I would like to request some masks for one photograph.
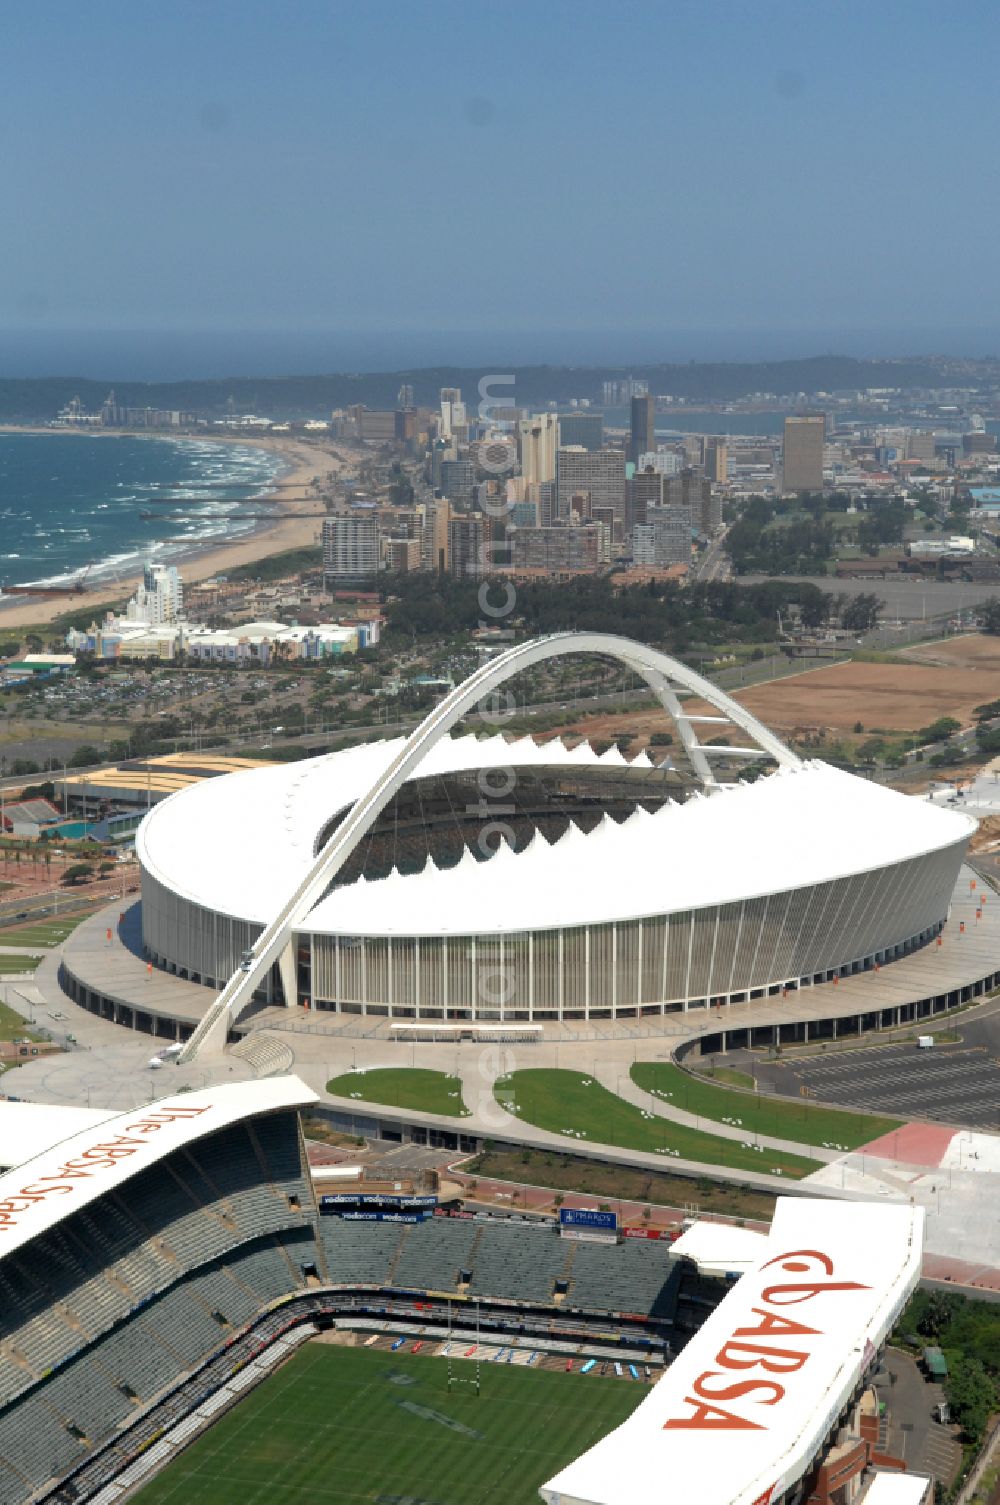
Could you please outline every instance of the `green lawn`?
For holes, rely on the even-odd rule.
[[[280,1501],[282,1505],[346,1505],[350,1502],[376,1502],[385,1505],[537,1505],[537,1489],[568,1462],[622,1422],[648,1392],[647,1387],[610,1379],[484,1363],[480,1397],[467,1385],[447,1391],[447,1362],[437,1357],[310,1344],[199,1439],[136,1496],[136,1505],[247,1505],[248,1501]]]
[[[582,1132],[585,1141],[619,1146],[655,1153],[673,1149],[681,1159],[722,1167],[765,1172],[780,1169],[785,1176],[800,1177],[819,1169],[815,1161],[792,1154],[743,1147],[739,1140],[730,1140],[679,1125],[658,1117],[646,1118],[641,1110],[580,1072],[537,1068],[518,1071],[496,1082],[496,1099],[522,1120],[554,1133],[575,1137],[572,1131]],[[669,1166],[671,1156],[663,1154],[665,1165]]]
[[[8,1041],[18,1038],[29,1038],[34,1041],[44,1038],[30,1030],[26,1019],[4,1004],[0,1004],[0,1040]]]
[[[775,1100],[766,1095],[730,1090],[700,1076],[695,1076],[670,1063],[638,1062],[630,1070],[633,1081],[644,1090],[658,1093],[675,1107],[718,1121],[728,1118],[739,1118],[747,1131],[812,1145],[835,1144],[853,1149],[899,1127],[900,1121],[885,1117],[822,1107],[815,1104]]]
[[[462,1099],[460,1078],[434,1070],[418,1068],[379,1068],[363,1071],[351,1071],[327,1081],[326,1090],[332,1094],[364,1101],[450,1116],[467,1116],[469,1112]]]
[[[39,955],[8,955],[0,953],[0,977],[9,976],[33,972],[43,958]]]
[[[0,928],[0,944],[32,946],[52,948],[62,943],[84,918],[88,918],[89,914],[74,914],[49,920],[28,921],[18,925]]]

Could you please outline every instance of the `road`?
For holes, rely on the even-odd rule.
[[[732,578],[731,563],[725,551],[725,546],[729,530],[727,528],[714,535],[704,553],[693,566],[691,578],[701,582],[726,581]]]

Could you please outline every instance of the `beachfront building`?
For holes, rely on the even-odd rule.
[[[314,661],[359,651],[378,642],[380,623],[378,619],[347,624],[327,623],[306,626],[270,621],[251,622],[235,628],[213,629],[200,623],[180,622],[160,625],[132,622],[109,615],[102,624],[92,623],[86,631],[69,630],[65,639],[76,654],[91,654],[95,659],[142,661],[152,659],[170,662],[184,656],[196,662],[269,664],[284,661]]]
[[[125,620],[155,626],[178,622],[183,619],[183,584],[179,570],[175,566],[149,562],[144,565],[143,581],[125,607]]]

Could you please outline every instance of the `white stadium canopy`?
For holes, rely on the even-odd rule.
[[[0,1168],[5,1170],[22,1164],[56,1144],[115,1116],[114,1111],[100,1110],[22,1101],[0,1100]]]
[[[919,1278],[924,1210],[904,1205],[812,1201],[780,1197],[764,1249],[625,1423],[556,1475],[540,1492],[549,1505],[644,1505],[667,1498],[707,1505],[756,1505],[781,1498],[785,1490],[804,1475],[877,1354]]]
[[[782,769],[753,783],[722,786],[650,814],[640,808],[620,825],[608,817],[588,835],[574,825],[553,845],[538,833],[527,850],[516,854],[504,843],[492,861],[478,862],[469,852],[455,868],[438,869],[431,860],[420,873],[340,886],[311,910],[310,931],[346,934],[450,934],[602,922],[726,903],[779,890],[803,887],[922,855],[965,840],[975,825],[968,818],[813,761]],[[216,912],[265,924],[314,861],[317,838],[332,816],[358,800],[404,745],[397,739],[298,763],[211,779],[172,796],[147,815],[136,840],[142,867],[173,892]],[[419,777],[487,769],[629,766],[616,748],[599,757],[586,743],[569,751],[561,743],[462,737],[437,743],[425,757]],[[650,768],[645,756],[631,766]]]
[[[49,1144],[30,1159],[0,1175],[0,1257],[19,1248],[69,1216],[182,1147],[239,1122],[271,1111],[303,1108],[318,1100],[316,1095],[295,1076],[284,1076],[258,1081],[232,1083],[175,1095],[89,1124]],[[56,1111],[49,1120],[52,1130],[61,1137],[67,1121]]]

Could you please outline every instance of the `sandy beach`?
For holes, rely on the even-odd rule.
[[[190,436],[206,442],[251,446],[279,454],[290,467],[276,480],[273,493],[275,520],[263,522],[251,535],[245,533],[227,543],[216,539],[172,560],[180,570],[185,583],[192,584],[285,550],[310,546],[318,542],[322,519],[301,514],[315,511],[322,504],[312,486],[356,464],[356,457],[345,447],[325,437],[310,439],[239,434],[230,435]],[[46,623],[67,612],[94,610],[133,592],[141,577],[135,572],[100,584],[95,590],[49,598],[15,598],[9,603],[0,601],[0,630]],[[59,429],[2,426],[0,433],[38,432],[50,435],[60,433]],[[187,435],[147,435],[154,442],[161,438],[183,438]],[[116,437],[116,431],[104,431],[109,440]],[[76,436],[66,431],[67,443]]]

